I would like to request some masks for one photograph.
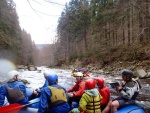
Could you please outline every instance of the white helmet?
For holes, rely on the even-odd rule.
[[[48,75],[50,73],[48,71],[44,71],[43,74],[44,75]]]
[[[81,72],[77,72],[76,74],[77,78],[79,76],[83,77],[83,74]]]
[[[13,71],[9,71],[8,74],[7,79],[8,77],[8,81],[14,78],[15,75],[19,75],[19,72],[15,70],[11,70]]]
[[[43,74],[46,79],[49,74],[49,72],[48,71],[44,71]]]

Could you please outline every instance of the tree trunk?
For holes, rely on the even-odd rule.
[[[84,41],[85,48],[84,46],[85,50],[84,52],[88,51],[87,50],[87,40],[86,36],[87,34],[85,24],[83,29],[84,29],[83,37]]]
[[[134,27],[134,7],[132,5],[131,10],[132,10],[131,13],[131,24],[132,28],[131,26],[131,31],[132,35],[131,33],[132,40],[132,43],[134,43],[134,29],[133,31]]]
[[[149,43],[150,41],[150,19],[146,16],[145,15],[145,26],[146,24],[145,29],[146,42]],[[145,0],[146,12],[146,14],[147,15],[150,16],[149,11],[150,5],[148,4],[150,4],[149,0]]]
[[[130,6],[127,10],[127,21],[128,33],[128,42],[127,42],[129,46],[131,42],[130,41]]]
[[[140,9],[139,11],[139,42],[142,43],[143,43],[144,39],[143,38],[143,31],[142,33],[143,28],[142,15],[142,13]]]
[[[66,47],[67,45],[66,50],[66,62],[68,65],[69,61],[69,49],[70,51],[69,42],[69,36],[67,32],[67,43]]]
[[[123,32],[122,30],[123,34],[123,41],[122,39],[124,45],[125,43],[125,30],[124,25],[123,26],[122,24],[123,28]],[[122,23],[124,24],[125,21],[125,17],[123,17],[123,22]]]
[[[114,26],[114,18],[112,24],[113,24],[112,33],[113,45],[115,45],[115,39]]]

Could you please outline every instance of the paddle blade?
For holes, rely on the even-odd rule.
[[[23,107],[25,107],[21,105],[16,103],[17,104],[11,104],[7,106],[4,106],[0,108],[0,113],[16,113]]]
[[[36,99],[31,100],[27,103],[29,104],[25,104],[23,105],[15,103],[16,104],[11,104],[7,106],[0,107],[0,113],[17,113],[23,108],[29,105],[36,103],[40,101],[40,98],[36,98]]]

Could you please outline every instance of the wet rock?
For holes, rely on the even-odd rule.
[[[145,78],[147,75],[147,73],[142,69],[138,69],[140,70],[137,70],[138,77],[141,78]]]
[[[38,69],[36,67],[31,65],[32,66],[28,66],[28,70],[31,71],[36,71]]]
[[[106,71],[105,74],[112,74],[108,71]]]
[[[19,65],[18,64],[17,69],[24,69],[26,67],[23,65]]]
[[[31,84],[25,79],[21,79],[22,80],[19,80],[25,84]]]
[[[98,72],[98,73],[103,74],[104,72],[104,70],[103,69],[99,69]]]
[[[24,69],[27,70],[28,70],[28,66],[25,66]]]
[[[150,72],[148,72],[146,77],[150,78]]]
[[[41,70],[37,70],[38,73],[41,73],[43,71]]]

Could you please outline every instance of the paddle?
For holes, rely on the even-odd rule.
[[[40,101],[40,98],[35,98],[37,99],[34,99],[28,102],[28,104],[21,105],[16,103],[8,105],[9,106],[4,106],[0,108],[0,113],[17,113],[20,109],[29,105],[32,104],[36,103]]]

